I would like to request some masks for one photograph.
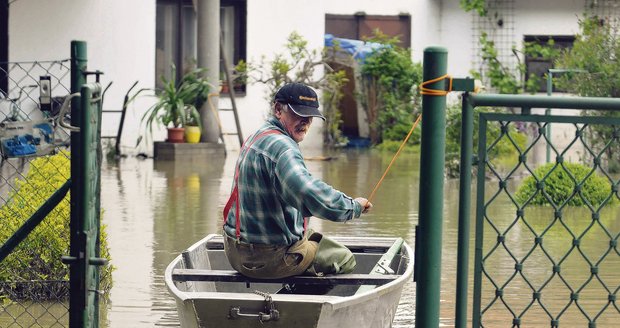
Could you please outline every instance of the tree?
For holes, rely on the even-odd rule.
[[[392,140],[399,141],[404,139],[414,121],[414,113],[420,106],[420,96],[417,86],[422,82],[422,64],[412,62],[410,49],[406,49],[398,46],[398,37],[391,38],[377,30],[369,41],[383,44],[383,47],[377,47],[365,60],[361,66],[362,84],[362,90],[359,98],[367,112],[370,125],[370,135],[372,144],[376,144],[386,140]],[[413,138],[412,142],[419,141],[419,134]]]
[[[342,95],[342,87],[347,81],[345,71],[336,71],[327,64],[329,60],[328,53],[325,49],[320,50],[308,48],[308,42],[296,32],[292,32],[289,36],[285,45],[287,52],[276,54],[273,59],[269,60],[263,57],[257,65],[248,64],[242,69],[236,69],[251,82],[264,84],[268,86],[269,90],[266,97],[270,103],[279,88],[288,82],[300,82],[308,85],[323,92],[322,98],[323,114],[326,119],[323,132],[324,142],[328,147],[346,142],[340,128],[342,121],[339,106]],[[316,68],[324,68],[324,73],[320,75]]]
[[[562,55],[556,62],[556,66],[571,69],[578,69],[588,72],[566,75],[558,81],[560,87],[578,95],[593,97],[620,97],[620,42],[618,38],[618,26],[609,21],[600,19],[596,17],[590,17],[580,21],[580,33],[576,37],[573,47]]]
[[[580,20],[580,32],[577,36],[572,48],[561,56],[556,62],[556,66],[570,69],[583,70],[583,73],[565,74],[558,81],[558,85],[563,89],[581,96],[594,97],[620,97],[620,40],[618,40],[618,22],[600,19],[595,16]],[[607,143],[616,138],[617,130],[610,126],[602,125],[590,125],[587,130],[585,137],[589,144],[597,153],[603,150],[609,171],[619,171],[618,160],[620,153],[620,142],[613,142],[605,149]],[[620,117],[620,113],[616,111],[584,111],[581,115],[602,115],[610,117]]]

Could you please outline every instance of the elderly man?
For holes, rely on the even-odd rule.
[[[345,222],[366,213],[373,206],[364,198],[352,198],[311,175],[306,167],[298,145],[305,138],[314,117],[324,118],[318,110],[319,104],[317,94],[309,87],[300,83],[288,83],[278,90],[274,98],[272,115],[262,127],[245,141],[237,161],[231,195],[224,210],[224,234],[226,254],[233,268],[247,277],[276,279],[305,273],[319,275],[330,273],[351,273],[355,266],[355,257],[346,247],[320,234],[307,229],[308,217],[313,216],[337,222]]]

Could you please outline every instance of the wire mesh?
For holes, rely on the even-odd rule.
[[[497,53],[497,59],[516,76],[518,62],[512,50],[516,44],[515,35],[515,16],[514,14],[515,0],[487,0],[486,4],[487,12],[486,16],[480,16],[475,10],[472,14],[473,49],[473,56],[472,60],[474,68],[481,73],[483,82],[488,86],[487,75],[487,66],[484,61],[483,50],[482,48],[483,44],[479,41],[483,35],[487,35],[487,40],[493,42]]]
[[[480,247],[475,266],[480,278],[474,289],[480,291],[480,309],[474,309],[474,316],[479,316],[479,327],[529,327],[533,326],[608,327],[615,326],[620,316],[620,309],[616,300],[620,286],[620,252],[617,244],[620,233],[620,201],[618,192],[620,176],[617,164],[620,160],[620,119],[607,117],[554,116],[482,114],[480,118],[482,126],[479,147],[479,189],[484,191],[478,196],[482,206],[477,214],[477,242]],[[548,143],[551,148],[554,161],[545,164],[543,152]],[[561,139],[547,136],[547,127],[552,121],[555,132],[566,136]]]
[[[68,327],[68,306],[69,290],[68,267],[61,262],[61,256],[69,254],[69,196],[67,195],[36,228],[1,261],[0,270],[0,327]],[[0,247],[4,245],[46,200],[70,178],[69,133],[57,126],[54,133],[54,154],[43,156],[28,156],[8,157],[3,152],[0,161]],[[0,90],[0,126],[8,122],[24,122],[57,118],[63,97],[70,93],[70,60],[58,61],[7,63],[8,71],[0,70],[0,75],[8,76],[8,90]],[[40,103],[40,80],[42,76],[50,77],[53,103],[47,110],[42,110]]]
[[[585,11],[590,16],[596,16],[600,17],[604,19],[612,19],[616,20],[619,16],[620,12],[620,3],[616,0],[586,0]]]

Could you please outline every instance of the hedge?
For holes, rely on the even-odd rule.
[[[27,299],[39,301],[46,300],[55,300],[66,298],[68,294],[69,267],[61,262],[61,256],[69,254],[70,195],[68,193],[53,211],[28,235],[0,265],[0,300],[5,299],[18,300]],[[6,197],[7,201],[0,209],[0,242],[4,243],[49,197],[65,183],[70,175],[70,154],[64,151],[52,156],[36,158],[31,161],[24,179],[15,179],[14,188]],[[111,290],[113,265],[102,266],[100,289],[106,292]],[[101,257],[111,260],[104,225],[101,225],[100,246]]]

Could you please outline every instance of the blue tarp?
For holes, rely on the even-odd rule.
[[[363,62],[367,56],[377,49],[380,49],[387,46],[385,44],[370,42],[366,42],[359,40],[340,38],[335,37],[331,34],[324,34],[325,41],[324,45],[327,47],[333,47],[335,42],[337,42],[341,50],[347,52],[357,60]]]

